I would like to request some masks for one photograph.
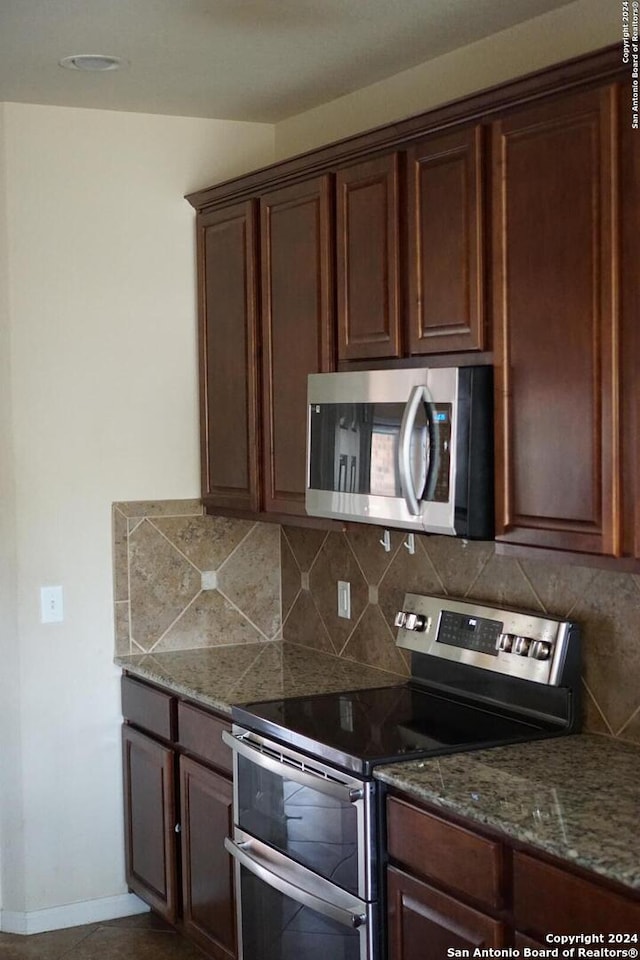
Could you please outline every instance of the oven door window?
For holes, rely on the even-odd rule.
[[[302,786],[293,779],[289,779],[285,768],[282,775],[274,774],[239,754],[237,784],[238,801],[237,822],[239,827],[335,884],[354,894],[358,894],[358,812],[355,803],[336,799],[322,792],[322,781],[320,777],[318,790]]]
[[[270,886],[243,867],[240,872],[240,880],[242,956],[251,960],[329,960],[361,960],[361,935],[358,929],[350,929],[308,907],[304,906]]]

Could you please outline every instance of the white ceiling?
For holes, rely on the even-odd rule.
[[[276,122],[565,4],[571,0],[0,0],[0,100],[212,118]],[[130,61],[123,71],[92,74],[61,69],[57,63],[62,57],[82,53],[115,55]]]

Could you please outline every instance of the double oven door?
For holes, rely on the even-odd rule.
[[[235,725],[232,734],[224,736],[234,756],[234,833],[225,844],[235,861],[238,935],[242,960],[378,960],[378,925],[375,797],[376,783],[359,779]]]

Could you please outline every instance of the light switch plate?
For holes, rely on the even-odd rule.
[[[42,586],[40,594],[41,618],[41,623],[51,623],[62,622],[64,618],[63,603],[63,590],[62,586]]]
[[[347,619],[351,619],[350,599],[350,582],[342,581],[338,581],[337,586],[337,595],[338,603],[337,612],[339,617]]]

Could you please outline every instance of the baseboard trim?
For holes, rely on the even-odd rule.
[[[115,919],[149,911],[149,907],[133,893],[67,904],[62,906],[22,913],[0,909],[0,932],[28,935]]]

